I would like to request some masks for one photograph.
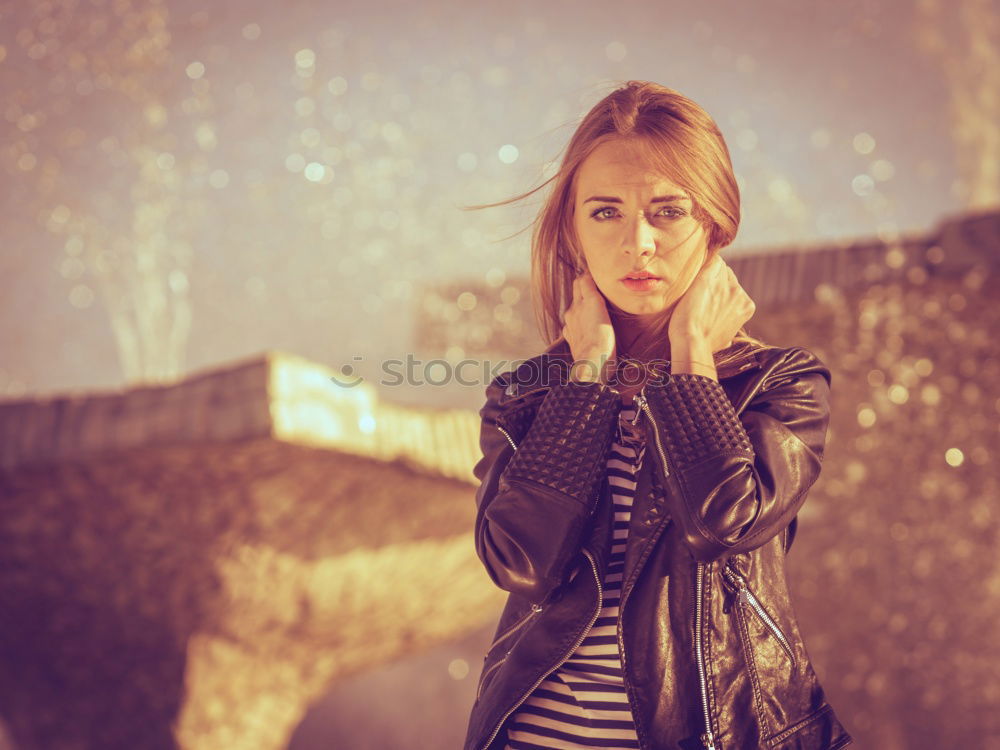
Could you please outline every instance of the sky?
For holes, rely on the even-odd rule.
[[[0,139],[0,399],[121,387],[139,371],[185,375],[279,348],[335,368],[360,356],[369,364],[413,350],[413,321],[426,287],[526,275],[529,265],[528,232],[504,239],[531,222],[539,196],[512,207],[465,212],[464,205],[502,200],[535,187],[548,176],[580,117],[619,81],[654,80],[692,97],[714,117],[728,142],[742,195],[742,223],[731,254],[928,230],[962,209],[948,82],[938,62],[915,43],[915,2],[605,3],[586,2],[422,3],[333,2],[51,1],[0,2]],[[958,26],[941,32],[960,46]]]

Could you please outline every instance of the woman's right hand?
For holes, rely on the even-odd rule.
[[[571,376],[573,380],[606,381],[607,364],[615,355],[615,335],[605,301],[589,272],[585,270],[573,281],[573,301],[565,313],[562,334],[570,347],[575,364]]]

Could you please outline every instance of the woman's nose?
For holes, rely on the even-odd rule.
[[[631,222],[626,233],[625,241],[626,245],[626,252],[635,252],[639,257],[655,253],[656,246],[654,229],[646,218],[644,213],[640,212]]]

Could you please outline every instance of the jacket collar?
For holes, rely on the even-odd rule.
[[[507,399],[516,398],[538,391],[567,380],[573,357],[569,346],[565,339],[561,338],[549,345],[543,353],[521,363],[512,373],[512,378],[506,381],[505,395]],[[738,343],[715,354],[714,358],[717,363],[724,358],[729,360],[717,366],[717,372],[720,382],[761,366],[758,354],[759,348],[743,343]]]

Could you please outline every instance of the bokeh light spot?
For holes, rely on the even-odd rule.
[[[316,105],[315,101],[309,97],[300,97],[295,103],[295,110],[297,115],[304,117],[311,115],[315,111]]]
[[[459,309],[465,311],[471,311],[476,307],[477,301],[475,294],[468,292],[463,292],[458,297],[456,303]]]
[[[906,260],[906,256],[902,249],[898,247],[892,247],[886,252],[885,261],[887,266],[894,269],[902,268]]]
[[[78,284],[71,289],[69,296],[69,300],[72,305],[79,309],[84,309],[88,308],[93,304],[94,298],[94,294],[88,285]]]
[[[18,156],[17,165],[20,170],[27,172],[33,170],[37,163],[37,159],[33,153],[25,153]]]
[[[403,131],[398,123],[389,121],[383,124],[381,128],[381,134],[384,140],[390,143],[394,143],[400,141],[403,135]]]
[[[507,276],[505,272],[501,269],[496,267],[492,267],[486,273],[485,279],[488,285],[493,288],[497,288],[501,286],[505,283]]]
[[[511,164],[517,160],[519,156],[519,151],[516,146],[509,144],[504,144],[498,151],[498,157],[502,163]]]
[[[449,675],[455,680],[461,680],[467,677],[470,671],[470,667],[466,659],[457,658],[450,661],[447,668]]]
[[[508,305],[515,305],[520,299],[521,295],[519,289],[513,286],[507,286],[500,293],[501,300]]]
[[[872,195],[874,188],[874,181],[868,174],[861,174],[854,177],[851,184],[853,192],[857,195],[863,197]]]
[[[852,141],[852,145],[855,151],[860,154],[869,154],[875,149],[876,143],[874,137],[870,134],[866,132],[862,132],[855,135]]]
[[[295,63],[297,68],[310,68],[315,65],[316,57],[315,52],[311,49],[305,48],[296,52],[295,57]]]
[[[794,191],[788,180],[779,177],[769,181],[767,186],[768,194],[772,200],[778,203],[784,203],[788,201],[793,197]]]
[[[359,417],[358,422],[359,428],[363,433],[368,434],[374,433],[377,425],[375,417],[370,414],[364,414]]]
[[[869,172],[874,179],[878,181],[886,181],[890,179],[894,176],[895,170],[894,165],[886,159],[879,159],[872,163],[869,168]]]
[[[317,162],[309,162],[304,169],[304,175],[306,179],[312,182],[318,182],[322,181],[326,173],[326,168],[321,164]]]

